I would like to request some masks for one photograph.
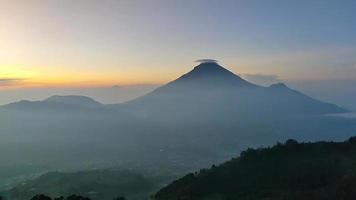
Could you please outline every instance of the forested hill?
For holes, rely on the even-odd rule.
[[[336,200],[352,200],[356,199],[356,136],[344,142],[331,142],[299,143],[293,140],[289,140],[283,144],[279,143],[272,147],[267,148],[251,149],[242,152],[240,156],[219,166],[213,166],[209,169],[204,169],[199,172],[189,174],[160,190],[154,197],[158,200],[175,200],[182,199],[186,200],[205,199],[219,199],[228,200],[232,199],[247,200],[295,200]]]

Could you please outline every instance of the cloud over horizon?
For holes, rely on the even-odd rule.
[[[16,78],[0,78],[0,86],[8,86],[17,85],[21,83],[24,79]]]

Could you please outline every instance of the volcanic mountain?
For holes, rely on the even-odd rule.
[[[133,111],[135,114],[147,117],[163,117],[166,119],[172,116],[200,118],[204,118],[208,116],[240,116],[263,115],[306,114],[322,114],[346,112],[346,110],[333,104],[325,103],[307,96],[299,92],[289,88],[283,83],[274,84],[269,87],[264,87],[253,84],[243,79],[215,62],[203,62],[197,66],[191,71],[171,82],[142,97],[125,104],[126,109]]]

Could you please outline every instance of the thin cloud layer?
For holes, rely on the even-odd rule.
[[[24,79],[12,78],[0,78],[0,86],[8,86],[17,85],[21,83]]]

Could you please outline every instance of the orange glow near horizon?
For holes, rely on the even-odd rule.
[[[110,87],[114,85],[122,85],[153,84],[162,84],[169,81],[169,77],[158,76],[159,72],[138,71],[134,70],[128,71],[112,71],[102,72],[90,71],[70,70],[62,68],[54,69],[49,70],[43,67],[31,68],[26,68],[10,66],[8,67],[0,66],[0,82],[2,79],[4,83],[1,85],[0,90],[5,89],[32,88],[54,88],[59,87],[63,88],[70,87]]]
[[[99,87],[117,85],[150,84],[164,84],[191,70],[195,66],[194,60],[205,58],[217,59],[222,66],[237,74],[252,74],[273,75],[280,80],[293,80],[356,79],[356,49],[353,43],[356,30],[349,24],[355,12],[345,3],[322,10],[320,17],[315,18],[315,23],[306,23],[311,16],[316,16],[321,9],[317,6],[312,9],[306,9],[302,6],[287,12],[281,12],[291,8],[289,4],[278,4],[282,9],[270,15],[266,13],[270,8],[247,1],[234,1],[221,5],[219,1],[207,3],[193,1],[186,4],[179,1],[173,3],[162,0],[155,4],[149,1],[92,1],[80,0],[76,1],[20,0],[0,1],[0,90],[11,88],[54,87]],[[227,11],[225,12],[216,12],[216,5]],[[341,8],[345,9],[345,15],[340,16],[341,12]],[[265,27],[266,18],[272,23]],[[310,30],[302,34],[297,30]],[[331,11],[327,16],[323,11]],[[307,12],[302,17],[299,12]],[[211,12],[216,14],[213,18]],[[315,39],[315,45],[311,40]]]

